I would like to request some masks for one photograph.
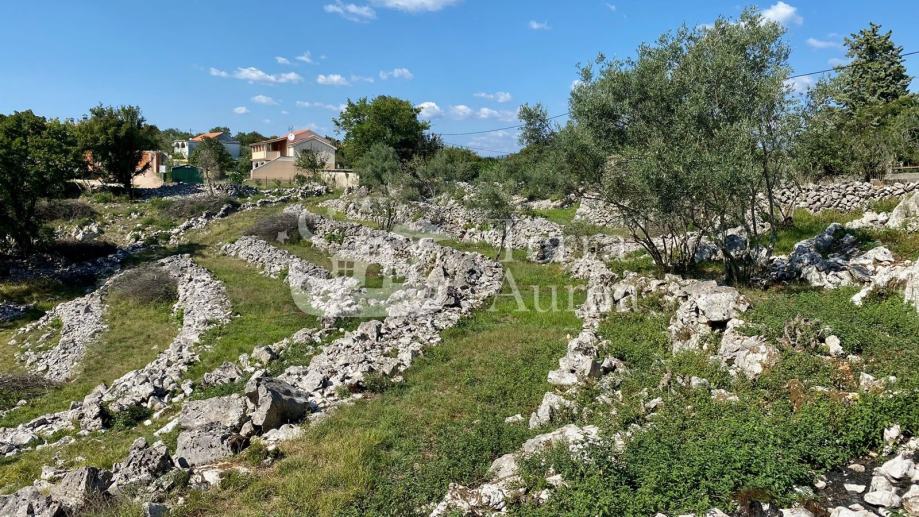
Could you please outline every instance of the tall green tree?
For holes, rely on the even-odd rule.
[[[847,54],[853,61],[833,77],[822,80],[809,91],[802,117],[805,130],[796,144],[798,168],[814,178],[829,176],[859,176],[866,180],[884,175],[899,161],[911,160],[915,153],[915,135],[919,128],[909,127],[916,109],[915,95],[908,93],[909,80],[903,63],[902,48],[893,43],[891,32],[881,33],[880,26],[873,24],[846,38]]]
[[[609,157],[604,168],[604,199],[618,209],[634,238],[647,250],[659,267],[666,270],[683,270],[693,265],[702,236],[721,248],[729,280],[738,281],[750,276],[762,257],[769,253],[774,235],[762,236],[761,222],[776,223],[774,189],[788,169],[786,122],[791,107],[784,82],[788,74],[788,46],[782,41],[783,29],[777,23],[765,21],[756,10],[747,9],[736,23],[719,18],[711,28],[684,28],[662,36],[654,45],[641,44],[636,60],[601,61],[599,72],[588,66],[582,70],[584,83],[572,91],[572,116],[596,147]],[[740,226],[750,245],[739,249],[732,244],[731,229]]]
[[[133,106],[108,107],[100,105],[90,109],[89,115],[84,117],[77,126],[79,139],[82,146],[91,153],[94,166],[99,166],[108,179],[121,185],[132,194],[132,179],[136,174],[144,172],[136,169],[144,151],[158,148],[156,128],[146,123],[139,107]]]
[[[216,181],[223,177],[226,173],[235,168],[236,164],[232,157],[220,141],[215,138],[204,138],[195,148],[189,156],[189,161],[201,170],[210,192],[212,196],[215,192],[213,187]]]
[[[406,161],[419,154],[428,155],[438,147],[437,141],[425,134],[431,125],[426,121],[419,119],[420,109],[413,106],[409,101],[389,96],[379,96],[371,100],[362,98],[355,102],[349,99],[345,108],[338,117],[333,120],[338,132],[344,134],[341,149],[346,161],[356,166],[360,159],[375,144],[380,143],[392,148],[401,161]]]
[[[379,195],[371,198],[377,221],[384,229],[389,230],[395,225],[398,207],[401,203],[414,197],[410,184],[406,181],[407,177],[403,170],[402,165],[396,152],[393,148],[381,143],[376,143],[365,152],[355,164],[355,171],[359,173],[361,184]]]
[[[66,180],[81,176],[85,172],[86,163],[77,143],[72,126],[56,120],[47,120],[27,110],[7,116],[0,115],[0,244],[9,238],[14,244],[19,252],[28,253],[32,250],[41,225],[35,209],[39,199],[60,197],[64,193]]]
[[[902,47],[895,44],[892,39],[892,32],[881,33],[880,26],[872,22],[869,26],[844,39],[847,50],[847,55],[851,60],[850,64],[840,72],[838,79],[840,86],[840,101],[850,110],[855,111],[869,105],[894,101],[908,94],[910,79],[905,68]]]

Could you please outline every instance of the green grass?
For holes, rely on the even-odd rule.
[[[151,360],[170,343],[177,332],[178,323],[171,313],[171,303],[156,303],[148,304],[138,303],[127,297],[111,297],[107,301],[108,308],[104,318],[109,328],[100,337],[97,342],[90,345],[76,374],[72,380],[61,384],[0,419],[0,427],[14,426],[46,413],[66,409],[71,401],[80,400],[93,388],[102,382],[109,383],[129,371],[141,367]],[[8,353],[12,353],[12,347],[7,345]]]
[[[519,309],[517,300],[510,295],[508,284],[491,308],[480,310],[443,333],[444,343],[431,349],[406,372],[404,383],[385,386],[377,396],[340,409],[320,423],[307,429],[306,437],[283,445],[285,458],[272,468],[241,479],[220,490],[190,495],[185,515],[217,514],[228,511],[256,515],[408,514],[443,496],[450,481],[473,483],[482,480],[492,459],[514,449],[535,432],[502,422],[506,416],[532,411],[547,388],[546,375],[564,352],[567,335],[578,331],[580,323],[571,310],[542,313]],[[522,301],[532,307],[534,287],[541,289],[544,301],[548,287],[572,285],[557,266],[541,266],[518,261],[505,264],[523,295]],[[495,251],[479,245],[460,245],[491,253]],[[584,298],[579,292],[576,303]]]
[[[176,415],[172,412],[167,412],[149,426],[140,426],[130,429],[110,430],[103,433],[94,433],[86,437],[78,437],[73,443],[60,447],[47,447],[42,449],[26,451],[12,457],[0,457],[0,493],[9,493],[28,485],[40,477],[42,465],[54,465],[56,457],[61,459],[65,467],[70,468],[85,466],[95,466],[101,468],[110,468],[114,463],[123,461],[135,439],[143,435],[150,444],[161,439],[174,450],[176,434],[158,437],[152,433]]]
[[[534,216],[542,217],[562,226],[569,224],[573,221],[577,209],[577,205],[573,205],[566,208],[559,208],[536,210],[532,211]]]

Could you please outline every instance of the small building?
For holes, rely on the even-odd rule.
[[[135,187],[148,188],[156,188],[162,186],[166,180],[166,154],[160,151],[143,151],[142,157],[138,164],[136,169],[137,173],[132,179],[132,185]]]
[[[190,165],[180,165],[173,168],[171,172],[171,178],[173,182],[189,183],[196,184],[202,184],[204,181],[203,176],[197,167]]]
[[[218,131],[213,132],[203,133],[187,140],[178,140],[174,142],[173,150],[173,154],[187,160],[194,149],[199,143],[205,139],[212,138],[217,139],[234,159],[238,159],[240,152],[240,142],[232,138],[229,134]]]
[[[322,170],[335,170],[335,156],[337,149],[333,144],[323,137],[308,129],[303,129],[291,132],[286,136],[254,143],[250,145],[252,166],[250,176],[253,180],[272,180],[291,181],[300,172],[295,165],[297,158],[302,151],[307,150],[315,152],[323,163]]]

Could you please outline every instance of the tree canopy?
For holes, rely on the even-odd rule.
[[[582,69],[583,84],[572,91],[571,112],[591,147],[602,150],[607,158],[603,174],[604,198],[618,208],[634,238],[645,247],[657,264],[664,269],[684,269],[693,264],[701,236],[709,239],[723,249],[730,276],[743,276],[741,268],[760,255],[760,221],[775,222],[771,209],[762,214],[759,199],[772,200],[772,189],[786,170],[785,120],[790,108],[786,87],[788,47],[782,40],[783,29],[776,23],[764,21],[755,10],[745,10],[737,23],[719,18],[711,28],[686,28],[662,36],[655,45],[641,45],[636,59],[600,62]],[[729,248],[729,229],[740,226],[752,244],[749,255]]]
[[[431,125],[426,121],[420,120],[418,116],[421,110],[413,106],[409,101],[389,96],[379,96],[371,100],[362,98],[355,102],[349,99],[345,108],[333,122],[339,132],[343,134],[343,140],[340,149],[346,161],[356,165],[374,144],[383,144],[393,149],[401,161],[406,161],[419,154],[424,155],[430,154],[437,146],[437,141],[425,134]]]
[[[12,240],[20,252],[28,253],[32,248],[39,231],[41,223],[36,214],[36,204],[39,199],[59,197],[64,193],[65,181],[80,176],[85,169],[86,162],[78,146],[72,127],[57,120],[48,120],[25,110],[8,116],[0,115],[0,241]]]
[[[90,109],[90,113],[81,120],[77,126],[80,143],[91,154],[94,166],[98,166],[108,179],[121,185],[130,193],[133,176],[138,173],[137,166],[141,159],[144,150],[156,149],[158,145],[156,128],[146,123],[139,107],[133,106],[107,107],[100,105]]]
[[[211,193],[213,194],[213,186],[214,182],[228,172],[234,169],[236,164],[231,156],[222,143],[215,138],[204,138],[198,144],[189,156],[189,161],[200,169],[208,186]]]

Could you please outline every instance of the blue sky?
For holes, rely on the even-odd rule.
[[[78,117],[96,103],[140,105],[149,121],[160,126],[204,131],[216,125],[282,135],[290,127],[308,127],[333,135],[332,117],[347,99],[384,94],[400,96],[425,107],[434,131],[450,133],[497,128],[514,125],[517,105],[542,101],[552,114],[566,112],[568,95],[579,62],[589,62],[598,52],[617,57],[632,56],[637,45],[683,23],[693,26],[710,22],[720,14],[734,18],[746,4],[727,2],[581,0],[566,2],[535,0],[308,0],[281,2],[135,0],[55,1],[32,5],[10,0],[0,0],[5,12],[16,12],[0,32],[0,113],[29,109],[46,116]],[[919,5],[915,0],[872,1],[840,0],[786,0],[754,3],[788,28],[787,39],[792,48],[791,65],[799,73],[827,68],[844,57],[840,38],[874,21],[893,31],[895,39],[906,51],[919,50],[919,32],[915,28]],[[487,155],[516,150],[514,130],[478,135],[445,137],[446,142],[470,146]],[[919,55],[906,60],[911,74],[919,76]]]

